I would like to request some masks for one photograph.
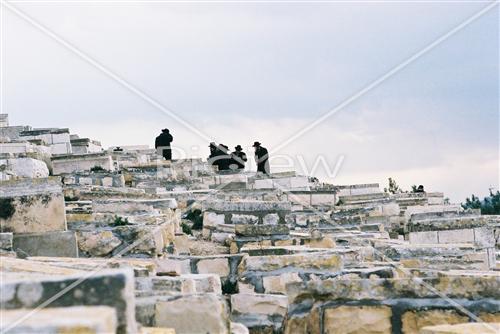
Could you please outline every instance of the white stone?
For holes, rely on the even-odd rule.
[[[283,295],[261,294],[241,294],[231,294],[231,301],[232,311],[242,314],[252,314],[275,315],[279,315],[283,316],[287,313],[288,301],[288,297]]]
[[[217,274],[222,277],[228,276],[230,272],[229,263],[228,259],[224,257],[219,258],[209,259],[204,259],[200,260],[197,264],[198,272],[201,274]]]

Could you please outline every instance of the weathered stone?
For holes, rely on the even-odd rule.
[[[14,181],[8,181],[0,182],[0,222],[1,232],[26,233],[36,233],[66,230],[66,226],[64,200],[62,192],[61,183],[59,178],[49,178],[47,179],[29,179]]]
[[[201,260],[197,262],[197,269],[200,274],[217,274],[221,277],[225,277],[229,275],[230,271],[228,259],[224,257],[222,258],[218,258]]]
[[[500,323],[462,323],[464,324],[447,325],[443,325],[424,327],[420,332],[420,334],[497,334],[500,330]]]
[[[213,294],[203,294],[201,295],[192,295],[175,297],[165,300],[158,301],[156,304],[155,318],[156,326],[174,328],[177,334],[204,334],[208,333],[213,334],[224,334],[229,333],[229,322],[226,305],[220,296]]]
[[[249,331],[247,327],[240,323],[235,322],[231,322],[230,325],[230,333],[233,334],[249,334]]]
[[[265,293],[274,294],[286,294],[286,284],[296,282],[302,282],[302,280],[297,273],[285,273],[275,276],[267,276],[263,277],[263,284]]]
[[[116,311],[118,322],[118,333],[137,333],[135,318],[134,292],[133,273],[131,269],[114,270],[102,271],[93,275],[65,276],[55,276],[51,277],[30,275],[29,277],[16,278],[12,276],[6,277],[0,286],[2,292],[1,309],[35,308],[60,293],[65,293],[50,302],[51,307],[86,306],[112,306]]]
[[[111,156],[105,153],[88,153],[90,154],[68,155],[60,155],[52,157],[53,171],[54,175],[70,174],[75,172],[88,171],[96,167],[100,168],[106,171],[113,171],[114,167],[113,162]]]
[[[403,333],[408,334],[418,334],[423,327],[430,326],[445,324],[456,324],[466,322],[468,321],[468,317],[459,314],[453,310],[430,310],[428,311],[409,311],[405,312],[402,316],[402,327]]]
[[[232,311],[241,314],[258,314],[271,315],[275,314],[283,316],[286,314],[288,302],[287,296],[266,294],[233,294],[231,297],[231,303]]]
[[[80,252],[80,255],[85,254],[92,256],[105,256],[109,254],[117,247],[121,245],[122,241],[118,237],[114,236],[112,232],[108,230],[102,231],[77,231],[78,248]]]
[[[175,329],[171,328],[155,327],[142,327],[141,330],[140,334],[176,334]]]
[[[54,232],[26,234],[15,234],[13,240],[13,247],[16,252],[20,253],[24,256],[43,256],[66,257],[78,257],[78,250],[75,232],[71,231],[65,231],[63,232]]]
[[[239,268],[239,272],[248,271],[271,271],[281,269],[287,267],[293,267],[305,269],[326,269],[332,272],[341,271],[343,263],[341,256],[336,254],[322,253],[317,253],[313,254],[299,254],[276,256],[253,256],[244,258]]]
[[[190,260],[166,259],[156,259],[155,261],[157,268],[158,274],[169,275],[176,275],[187,274],[191,273]]]
[[[289,230],[288,226],[284,225],[257,225],[239,224],[235,226],[235,231],[236,235],[241,236],[250,236],[271,235],[285,235],[289,234]]]
[[[20,310],[2,310],[2,321],[0,324],[0,331],[13,334],[22,334],[81,333],[91,334],[108,333],[114,333],[117,328],[117,322],[115,309],[107,306],[74,306],[76,307],[53,308],[45,308],[35,311],[22,309]]]
[[[340,306],[336,308],[329,308],[324,311],[324,331],[328,334],[391,334],[392,332],[391,318],[392,314],[391,308],[386,306]]]
[[[0,249],[4,250],[11,251],[13,247],[13,234],[11,233],[0,233]]]
[[[240,294],[231,294],[231,306],[232,310],[231,317],[233,321],[241,322],[247,327],[249,328],[251,333],[269,333],[280,332],[282,329],[283,321],[287,311],[288,300],[286,296],[266,294]]]

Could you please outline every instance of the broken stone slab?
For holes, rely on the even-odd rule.
[[[157,273],[160,275],[166,275],[175,276],[183,274],[187,274],[191,273],[191,267],[189,259],[176,259],[163,258],[159,259],[154,259],[157,267]]]
[[[107,333],[115,333],[117,328],[116,312],[114,308],[107,306],[76,306],[72,307],[46,308],[34,311],[24,309],[18,310],[1,310],[2,320],[0,324],[0,332],[12,334],[41,334],[64,333],[86,333],[90,334]]]
[[[291,206],[290,202],[262,201],[239,201],[235,202],[225,201],[204,201],[202,204],[202,211],[229,212],[267,212],[272,213],[276,211],[283,212],[288,212],[291,210]]]
[[[500,323],[461,323],[463,324],[445,325],[429,326],[421,329],[420,334],[496,334],[500,332]]]
[[[266,332],[280,332],[282,329],[284,319],[287,313],[288,299],[287,297],[282,295],[260,294],[233,294],[231,297],[231,317],[232,321],[240,322],[250,329],[250,331],[254,333]]]
[[[37,233],[57,231],[62,231],[66,230],[64,199],[62,192],[61,182],[59,178],[45,178],[43,179],[29,179],[0,182],[0,232],[27,233]]]
[[[77,231],[78,248],[80,252],[80,254],[84,254],[95,257],[106,256],[110,254],[115,249],[122,244],[122,241],[109,230],[102,230],[100,231]]]
[[[24,256],[37,256],[60,257],[78,257],[78,249],[75,231],[64,231],[62,232],[51,232],[27,234],[15,234],[13,240],[13,247],[16,252],[20,253]]]
[[[64,154],[52,157],[53,171],[54,175],[70,174],[72,173],[89,171],[93,169],[97,169],[107,171],[114,171],[115,167],[114,167],[111,155],[104,153],[90,153],[88,154],[68,155]]]
[[[227,305],[220,295],[212,294],[194,294],[196,295],[179,296],[158,300],[155,305],[155,313],[154,320],[156,326],[174,328],[177,334],[225,334],[229,333],[229,317]]]
[[[3,280],[0,286],[2,293],[2,299],[0,303],[0,308],[9,310],[21,308],[32,309],[37,307],[58,294],[64,289],[68,289],[66,293],[51,301],[50,306],[55,307],[84,306],[110,306],[116,310],[118,322],[117,333],[137,333],[135,318],[135,307],[133,273],[132,269],[118,269],[116,270],[104,270],[94,274],[59,276],[32,276],[28,279],[9,277]]]
[[[307,269],[326,270],[333,272],[341,271],[343,266],[343,261],[341,256],[337,254],[327,253],[303,253],[298,254],[275,256],[245,256],[238,269],[240,273],[253,271],[264,272],[279,270],[285,268]]]
[[[290,233],[289,229],[287,225],[280,224],[272,225],[259,225],[261,224],[254,225],[240,224],[235,226],[235,232],[237,236],[259,236],[264,235],[262,236],[279,235],[287,235]]]
[[[175,199],[171,198],[164,198],[160,199],[117,199],[95,200],[92,202],[93,212],[124,214],[150,213],[159,210],[164,210],[168,212],[169,210],[177,208],[177,203]]]

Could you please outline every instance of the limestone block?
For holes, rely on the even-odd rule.
[[[272,294],[286,294],[286,284],[296,282],[302,282],[302,280],[297,273],[285,273],[275,276],[267,276],[263,277],[263,284],[265,293]]]
[[[427,311],[408,311],[403,314],[402,319],[402,329],[404,334],[419,334],[419,332],[423,327],[430,326],[445,324],[456,324],[466,322],[468,322],[468,317],[460,314],[453,310],[429,310]]]
[[[94,183],[92,178],[90,177],[79,177],[78,182],[81,185],[93,185],[93,183]]]
[[[49,170],[45,162],[38,160],[30,158],[17,158],[15,159],[7,159],[7,169],[14,173],[17,177],[28,178],[49,178]]]
[[[114,249],[122,244],[122,241],[118,237],[114,236],[112,232],[108,230],[101,231],[77,231],[78,248],[81,254],[87,254],[94,257],[105,256],[111,253]]]
[[[462,323],[464,324],[447,325],[443,325],[424,327],[420,332],[420,334],[496,334],[500,332],[500,323]]]
[[[435,244],[439,243],[438,240],[438,231],[423,231],[421,232],[410,232],[409,235],[409,242],[412,244]]]
[[[225,215],[223,214],[219,214],[212,212],[205,212],[203,216],[203,224],[204,228],[214,228],[218,225],[220,224],[224,224],[225,220]]]
[[[176,334],[175,329],[171,328],[157,327],[142,327],[141,330],[140,334]]]
[[[73,306],[75,307],[53,308],[44,308],[30,314],[31,310],[2,310],[2,322],[0,322],[0,331],[12,334],[41,334],[64,333],[83,333],[88,334],[115,333],[117,326],[116,312],[114,308],[106,306]],[[21,318],[24,321],[20,322]]]
[[[114,270],[103,270],[91,275],[87,273],[80,275],[56,276],[43,276],[31,275],[25,278],[6,277],[0,285],[2,296],[1,309],[35,308],[66,288],[65,294],[49,303],[51,307],[88,306],[109,306],[115,309],[118,321],[117,333],[136,333],[134,287],[134,278],[132,269],[118,269]]]
[[[13,240],[13,246],[14,250],[20,252],[24,255],[29,256],[41,256],[64,257],[78,257],[78,249],[75,231],[64,231],[62,232],[53,232],[30,234],[15,234]]]
[[[478,318],[479,318],[484,322],[496,323],[500,323],[500,313],[491,313],[481,312],[480,314],[479,312]]]
[[[263,217],[263,224],[274,225],[278,224],[280,220],[280,218],[278,214],[274,213],[272,214],[268,214]]]
[[[107,187],[112,187],[113,185],[113,178],[111,177],[103,177],[101,183],[102,181],[102,186]]]
[[[306,253],[302,254],[296,254],[276,256],[275,255],[267,256],[253,256],[244,258],[239,267],[239,272],[248,271],[271,271],[281,269],[287,267],[293,267],[303,269],[321,269],[328,270],[332,272],[337,272],[342,270],[343,264],[342,257],[337,254],[325,253]]]
[[[238,214],[233,214],[231,217],[231,223],[234,224],[257,224],[259,221],[259,217],[254,215]]]
[[[273,225],[262,225],[258,224],[254,225],[238,224],[240,225],[235,225],[235,232],[237,236],[250,236],[273,235],[285,235],[289,234],[289,229],[287,225],[282,224],[278,225],[279,224]]]
[[[181,294],[191,294],[196,292],[195,283],[193,279],[189,277],[183,276],[172,277],[167,276],[163,276],[159,277],[152,277],[152,287],[154,296],[160,295]]]
[[[194,280],[195,290],[196,293],[211,293],[222,294],[222,290],[221,281],[219,275],[213,274],[189,274],[181,276],[190,279]]]
[[[484,248],[494,248],[496,243],[496,242],[493,229],[490,227],[478,227],[480,228],[475,228],[473,229],[474,233],[474,242],[477,247]]]
[[[233,313],[244,314],[278,315],[285,316],[287,312],[288,302],[288,298],[282,295],[262,294],[242,294],[240,293],[231,295],[231,307]]]
[[[156,303],[155,314],[155,318],[156,326],[174,328],[177,334],[225,334],[229,333],[229,323],[227,307],[221,296],[214,294],[202,294],[200,295],[190,295],[177,297],[166,300],[161,300]]]
[[[59,178],[48,178],[46,179],[29,179],[0,182],[0,232],[27,233],[36,233],[66,230],[64,198],[62,193],[61,182]]]
[[[461,229],[459,230],[448,230],[438,231],[438,235],[439,243],[453,243],[457,244],[462,243],[474,243],[474,233],[473,229]]]
[[[240,323],[235,322],[231,322],[230,325],[230,333],[233,334],[249,334],[249,331],[247,327]]]
[[[338,306],[340,307],[326,309],[324,312],[324,329],[326,334],[391,334],[392,332],[391,318],[392,314],[391,308],[386,306]]]
[[[226,277],[230,274],[230,269],[228,260],[225,256],[220,258],[208,259],[203,259],[197,262],[198,273],[203,274],[216,274],[222,277]]]
[[[158,274],[169,275],[176,275],[187,274],[191,273],[190,260],[182,260],[164,258],[164,259],[155,259],[156,269]]]
[[[13,234],[11,233],[0,233],[0,249],[4,250],[11,251],[13,247]]]
[[[53,156],[51,160],[53,165],[53,174],[56,175],[69,174],[77,172],[88,171],[95,167],[99,167],[107,171],[113,171],[114,169],[113,162],[111,156],[107,154],[103,153],[89,153],[91,154],[69,155],[65,155]]]

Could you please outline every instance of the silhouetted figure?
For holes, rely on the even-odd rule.
[[[209,145],[210,149],[210,153],[209,157],[207,161],[210,165],[217,166],[219,171],[224,171],[230,169],[231,160],[231,156],[230,156],[228,147],[226,145],[222,144],[217,145],[217,144],[213,142]]]
[[[156,136],[155,145],[155,149],[157,149],[158,153],[162,155],[165,159],[169,161],[172,160],[172,154],[171,147],[170,145],[173,140],[173,136],[170,134],[168,129],[163,129],[161,134],[157,137]]]
[[[236,170],[243,170],[245,167],[245,162],[247,161],[247,157],[245,153],[243,151],[241,145],[236,145],[235,150],[231,155],[232,160],[231,163],[231,169]]]
[[[266,148],[262,147],[260,143],[256,141],[253,145],[255,149],[255,158],[257,165],[257,171],[265,174],[268,175],[270,174],[270,170],[268,150]]]
[[[419,185],[416,190],[415,192],[418,193],[423,193],[425,192],[424,187],[423,185]]]

